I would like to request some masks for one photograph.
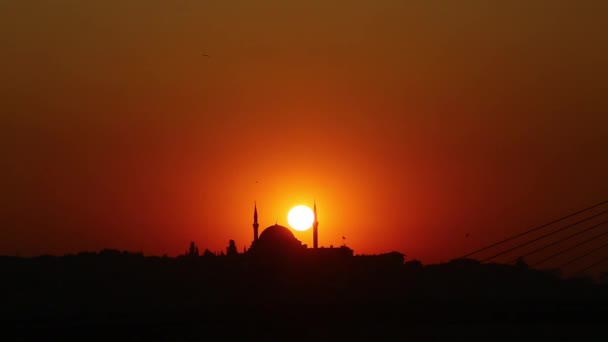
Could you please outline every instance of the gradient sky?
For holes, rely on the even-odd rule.
[[[343,235],[356,254],[398,251],[427,263],[450,259],[482,246],[608,198],[608,3],[600,1],[315,1],[75,0],[35,1],[0,1],[0,202],[0,254],[38,255],[116,248],[159,255],[183,253],[192,239],[203,249],[223,250],[232,237],[240,248],[252,242],[252,205],[256,199],[262,227],[286,221],[288,207],[318,201],[320,245],[341,245]],[[295,235],[311,245],[311,231]]]

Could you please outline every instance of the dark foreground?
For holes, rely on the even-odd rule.
[[[253,263],[243,258],[153,258],[134,255],[55,257],[27,259],[0,258],[2,274],[0,315],[3,341],[34,340],[150,340],[171,341],[264,339],[279,340],[420,340],[477,337],[497,339],[528,338],[535,336],[570,338],[605,334],[608,300],[606,286],[592,283],[585,279],[563,280],[551,274],[506,265],[483,265],[467,260],[438,265],[423,266],[413,263],[398,265],[388,263],[320,262],[293,262],[285,260]]]

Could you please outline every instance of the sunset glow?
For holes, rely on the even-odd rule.
[[[222,251],[232,238],[240,249],[251,244],[252,202],[257,200],[260,229],[283,222],[292,206],[318,199],[320,245],[341,245],[344,236],[356,253],[369,254],[395,250],[429,263],[447,260],[600,200],[608,193],[608,113],[608,48],[605,31],[605,2],[575,2],[559,7],[554,1],[524,2],[487,2],[333,1],[142,1],[0,1],[1,76],[0,150],[5,166],[0,169],[0,255],[61,254],[112,247],[155,255],[178,255],[189,241],[197,241],[203,250]],[[291,229],[305,244],[311,244],[312,234]]]

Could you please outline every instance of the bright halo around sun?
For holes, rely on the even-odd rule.
[[[289,211],[287,219],[290,226],[294,229],[298,231],[304,231],[308,229],[312,226],[314,219],[314,214],[311,208],[304,205],[299,205],[294,207]]]

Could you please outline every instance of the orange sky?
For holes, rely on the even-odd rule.
[[[602,200],[608,195],[608,97],[608,5],[598,1],[511,1],[500,4],[483,1],[448,2],[412,1],[161,1],[157,0],[28,2],[12,0],[0,2],[0,152],[3,157],[0,172],[0,254],[60,254],[107,247],[171,255],[183,252],[191,239],[214,251],[223,250],[232,237],[240,248],[250,244],[253,201],[257,200],[262,227],[286,221],[288,207],[318,201],[320,245],[342,244],[342,235],[357,254],[396,250],[429,263],[446,260]],[[305,243],[311,244],[311,232],[295,234]]]

